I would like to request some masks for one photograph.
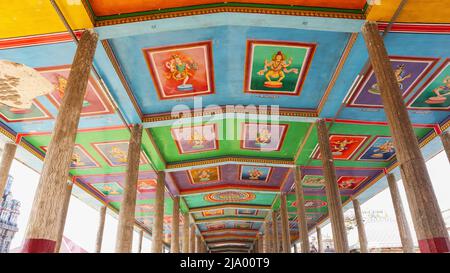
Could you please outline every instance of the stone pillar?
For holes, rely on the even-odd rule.
[[[295,190],[297,202],[297,217],[299,229],[299,234],[301,241],[301,247],[302,253],[310,253],[310,248],[308,232],[306,213],[305,202],[302,183],[300,166],[298,166],[294,169],[295,175]]]
[[[103,237],[104,227],[105,223],[106,211],[106,206],[102,206],[100,209],[99,214],[99,223],[97,232],[96,243],[96,253],[100,253],[101,252]]]
[[[14,159],[17,146],[16,144],[10,142],[6,142],[4,146],[0,163],[0,202],[1,204],[1,199],[4,193],[4,188],[5,188],[11,166]]]
[[[175,196],[173,199],[173,203],[172,222],[172,227],[171,246],[171,253],[178,253],[180,252],[179,241],[179,196]]]
[[[264,253],[264,238],[262,234],[258,234],[258,253]]]
[[[407,221],[402,202],[398,188],[395,175],[391,173],[387,175],[387,179],[389,187],[397,222],[399,233],[401,240],[404,253],[414,253],[414,246],[410,229]]]
[[[271,252],[270,245],[270,223],[267,221],[265,221],[264,224],[264,253],[269,253]]]
[[[440,136],[444,149],[444,150],[446,153],[447,157],[450,163],[450,132],[448,131],[444,131]]]
[[[64,203],[60,210],[59,222],[58,225],[59,225],[57,238],[55,248],[55,253],[59,253],[60,251],[61,246],[64,234],[65,225],[67,216],[67,214],[70,202],[71,192],[72,194],[73,183],[71,182],[67,182],[65,195],[64,196]]]
[[[189,213],[183,213],[183,238],[182,249],[182,253],[189,253],[190,248],[189,245],[189,232],[190,220]]]
[[[43,253],[54,253],[58,233],[60,210],[64,203],[64,195],[69,174],[69,167],[71,163],[77,130],[84,97],[86,93],[87,85],[98,38],[97,34],[91,30],[86,30],[82,34],[71,68],[63,100],[60,107],[55,123],[50,143],[47,149],[39,182],[35,196],[25,236],[22,252]]]
[[[290,253],[291,248],[290,245],[290,235],[289,220],[288,216],[286,198],[286,194],[281,192],[280,197],[281,202],[280,207],[281,216],[282,242],[283,252],[286,253]]]
[[[411,213],[421,252],[450,252],[450,242],[448,232],[432,186],[430,178],[414,131],[395,75],[392,68],[383,40],[380,35],[376,22],[366,22],[362,28],[362,34],[366,43],[371,63],[376,77],[389,127],[391,131],[395,148],[396,148],[396,155],[400,168]]]
[[[318,243],[318,253],[322,253],[323,251],[322,236],[321,232],[321,228],[318,226],[316,226],[317,239]]]
[[[269,220],[266,220],[265,223],[265,241],[267,246],[266,251],[266,253],[272,253],[274,252],[273,247],[273,236],[272,232],[271,223]]]
[[[323,167],[323,171],[325,179],[325,188],[328,204],[328,208],[332,229],[334,244],[336,252],[341,253],[348,253],[348,244],[343,212],[340,194],[337,182],[333,158],[330,147],[329,136],[326,123],[323,119],[317,120],[317,129],[318,139],[321,156]]]
[[[278,231],[277,211],[272,211],[272,235],[273,249],[273,253],[279,253],[279,248]]]
[[[363,253],[368,253],[368,246],[367,237],[366,235],[364,221],[361,210],[359,200],[355,199],[352,200],[355,215],[358,233],[359,240],[360,246],[360,252]]]
[[[152,253],[163,253],[163,235],[164,205],[165,183],[165,173],[162,171],[157,171],[157,181],[155,197],[155,213],[152,234]]]
[[[123,197],[120,209],[116,239],[116,247],[115,251],[118,253],[132,253],[132,241],[135,222],[135,213],[137,190],[137,184],[139,169],[142,133],[143,129],[142,125],[134,125],[131,130],[131,134],[129,144],[127,156],[127,162],[125,184],[123,192]]]
[[[189,253],[195,253],[195,247],[196,247],[195,243],[195,239],[196,235],[195,232],[195,223],[192,223],[190,227],[189,246]]]
[[[195,238],[195,242],[196,246],[195,249],[195,253],[201,253],[201,239],[199,235],[196,235]]]
[[[143,239],[144,231],[141,229],[139,233],[138,246],[137,254],[138,253],[142,253],[142,249]]]

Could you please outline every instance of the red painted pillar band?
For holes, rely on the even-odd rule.
[[[418,241],[421,254],[422,253],[450,253],[450,242],[448,238],[434,238],[430,239],[423,239]]]
[[[24,253],[54,253],[56,244],[56,241],[49,240],[45,239],[26,239],[24,242],[23,247],[21,252]]]

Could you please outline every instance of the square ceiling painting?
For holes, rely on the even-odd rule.
[[[286,124],[275,124],[253,123],[242,123],[242,133],[241,148],[243,149],[265,151],[280,151],[282,145],[287,131],[288,125]]]
[[[432,58],[400,57],[391,56],[390,58],[392,67],[394,71],[399,87],[402,93],[403,97],[407,96],[436,63],[438,59]],[[383,107],[381,99],[379,87],[372,68],[370,68],[359,83],[349,101],[348,106],[355,107],[364,107],[381,108]]]
[[[359,160],[374,161],[389,161],[394,157],[395,153],[395,149],[393,143],[392,137],[386,136],[376,136],[359,158]]]
[[[216,167],[204,168],[188,170],[189,177],[192,184],[207,183],[218,182],[220,179],[220,169],[217,165]]]
[[[219,145],[217,138],[217,129],[215,124],[209,124],[205,125],[201,125],[189,127],[171,128],[172,137],[176,144],[179,152],[181,154],[195,153],[209,151],[213,150],[217,150]]]
[[[339,135],[330,135],[329,142],[330,140],[331,151],[334,159],[344,160],[348,160],[352,157],[368,138],[370,136],[354,135]],[[313,159],[321,159],[320,149],[318,145],[317,145],[313,152]]]
[[[158,95],[160,99],[173,99],[201,95],[214,94],[214,89],[212,55],[212,42],[210,41],[196,43],[143,49],[143,52],[148,64]]]
[[[408,105],[410,109],[425,110],[443,110],[445,111],[450,109],[450,59],[447,59],[428,81],[424,85],[413,97],[410,101]]]
[[[249,40],[247,43],[247,51],[245,75],[244,92],[251,93],[289,95],[299,95],[305,80],[316,46],[315,44],[291,42],[271,41],[261,41]]]
[[[256,166],[244,165],[240,165],[240,176],[239,174],[240,180],[252,182],[260,182],[264,183],[268,181],[270,177],[272,171],[272,167],[264,167]]]

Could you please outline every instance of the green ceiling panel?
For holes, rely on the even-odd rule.
[[[244,120],[240,119],[228,119],[215,122],[219,136],[223,136],[218,142],[218,150],[190,153],[181,154],[174,140],[172,139],[171,126],[157,127],[149,129],[164,158],[168,163],[172,163],[184,161],[201,160],[209,158],[214,158],[228,156],[236,156],[262,158],[283,159],[292,160],[295,156],[299,146],[303,139],[309,127],[309,123],[291,122],[280,122],[280,125],[288,124],[287,131],[279,151],[262,151],[245,149],[241,148],[241,127]],[[234,132],[227,132],[225,128],[233,128]]]

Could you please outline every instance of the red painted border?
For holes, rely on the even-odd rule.
[[[69,33],[65,32],[61,32],[59,33],[46,34],[12,38],[0,39],[0,49],[6,49],[33,46],[50,44],[68,42],[74,41],[72,37]],[[83,30],[78,30],[74,32],[78,40],[81,36]]]
[[[393,23],[392,28],[391,27],[390,32],[394,32],[415,33],[433,33],[446,34],[450,34],[450,24],[419,24],[397,23]],[[389,23],[378,23],[378,29],[383,31],[387,28],[388,24]]]
[[[326,118],[325,121],[328,122],[343,123],[347,124],[364,125],[377,125],[388,126],[388,124],[387,122],[367,121],[356,120],[344,119],[338,119]],[[414,128],[415,127],[431,128],[434,129],[436,125],[437,124],[420,124],[416,123],[418,124],[412,124]]]

